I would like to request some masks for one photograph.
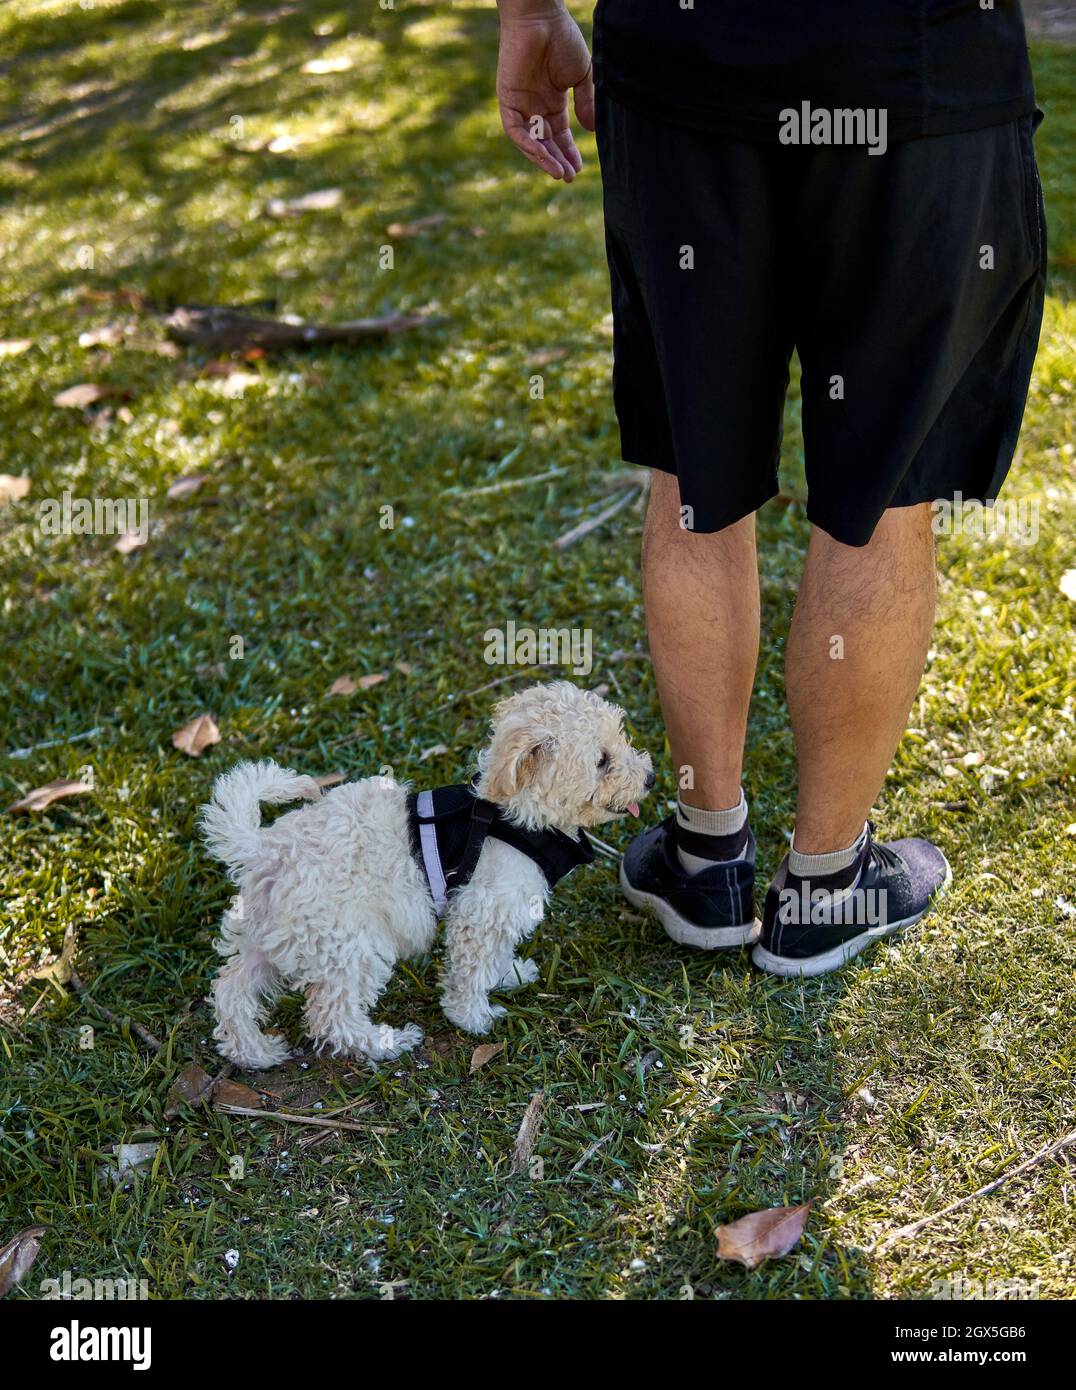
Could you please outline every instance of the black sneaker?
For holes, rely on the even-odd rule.
[[[926,840],[908,839],[887,843],[873,841],[874,825],[868,822],[865,843],[853,866],[813,882],[790,874],[787,855],[773,879],[764,906],[760,939],[752,954],[752,961],[764,971],[781,976],[811,977],[836,970],[875,941],[912,925],[926,914],[934,897],[951,882],[951,870],[942,852]]]
[[[678,943],[706,950],[738,947],[756,940],[760,926],[754,914],[755,841],[749,830],[745,853],[737,860],[722,863],[693,875],[684,871],[676,852],[675,815],[635,838],[627,848],[620,864],[620,883],[625,896],[635,907],[652,909],[670,937]]]

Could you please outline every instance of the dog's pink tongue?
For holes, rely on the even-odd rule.
[[[640,808],[638,803],[634,801],[628,804],[628,809],[633,816],[638,817],[640,813]]]

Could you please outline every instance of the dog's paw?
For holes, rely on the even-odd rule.
[[[382,1025],[377,1029],[375,1037],[360,1044],[358,1051],[361,1055],[372,1061],[385,1061],[392,1060],[413,1049],[421,1043],[424,1037],[422,1029],[412,1024],[399,1029],[393,1029],[387,1025]]]
[[[540,971],[534,961],[530,959],[516,959],[512,963],[505,975],[494,987],[498,992],[507,992],[536,982],[540,976]]]
[[[395,1055],[412,1050],[422,1042],[424,1037],[423,1030],[415,1024],[409,1024],[394,1032],[393,1046],[395,1050]]]
[[[283,1065],[293,1055],[285,1039],[277,1035],[264,1035],[257,1043],[248,1039],[242,1043],[218,1028],[213,1035],[218,1041],[217,1050],[219,1054],[235,1064],[247,1070],[264,1070]]]
[[[445,1009],[446,1018],[462,1031],[470,1034],[483,1035],[489,1032],[496,1020],[507,1015],[507,1010],[504,1006],[486,1003],[483,999],[480,1003],[467,1008]]]

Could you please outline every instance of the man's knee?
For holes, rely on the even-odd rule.
[[[846,564],[855,569],[857,563],[869,562],[882,555],[894,553],[916,553],[934,548],[933,509],[931,502],[904,507],[892,507],[883,512],[867,544],[854,546],[837,540],[818,525],[812,528],[812,550],[826,554],[832,563]]]
[[[879,538],[883,541],[904,536],[925,537],[933,537],[933,506],[929,501],[909,506],[888,508],[882,515],[872,537],[872,543]]]

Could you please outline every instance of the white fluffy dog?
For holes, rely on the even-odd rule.
[[[456,827],[468,835],[475,797],[499,825],[484,838],[469,881],[447,885],[425,856],[428,827],[419,826],[422,853],[418,852],[414,807],[433,806],[386,776],[340,785],[323,795],[314,780],[269,762],[240,764],[217,779],[212,800],[202,810],[202,825],[211,851],[226,864],[240,893],[223,916],[217,949],[228,960],[213,983],[218,1051],[245,1068],[269,1068],[289,1056],[284,1038],[266,1035],[260,1027],[274,998],[289,985],[306,993],[305,1026],[320,1049],[377,1060],[395,1057],[422,1041],[422,1031],[412,1023],[396,1030],[369,1017],[398,960],[427,951],[442,915],[446,931],[441,1000],[447,1019],[469,1033],[484,1034],[505,1010],[489,1002],[488,992],[533,982],[539,975],[532,961],[516,959],[516,949],[542,918],[551,878],[528,852],[528,845],[552,845],[552,855],[590,857],[581,829],[637,810],[653,781],[649,753],[634,750],[623,731],[623,711],[564,680],[528,688],[497,704],[473,788],[451,788],[455,803],[468,803]],[[261,827],[259,803],[281,804],[301,798],[311,803]]]

